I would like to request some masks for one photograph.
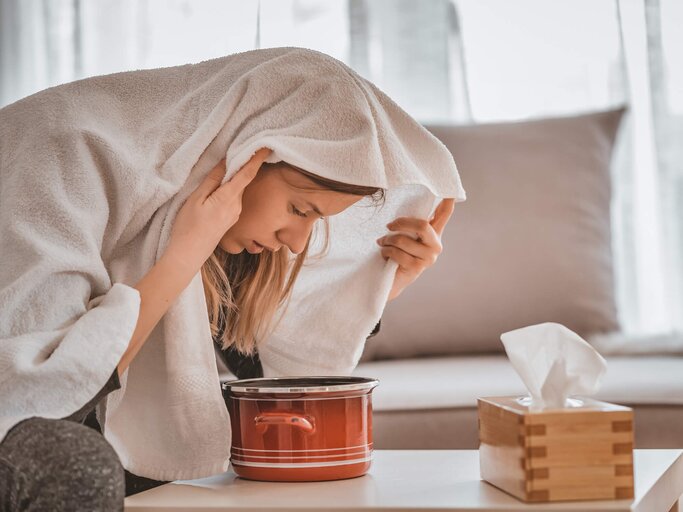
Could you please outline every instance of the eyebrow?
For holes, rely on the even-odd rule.
[[[309,201],[306,201],[307,205],[312,208],[314,212],[315,212],[322,217],[324,216],[316,206],[317,205],[315,205]]]

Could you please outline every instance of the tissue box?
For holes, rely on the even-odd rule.
[[[533,411],[518,402],[518,397],[489,397],[478,399],[479,436],[480,442],[480,470],[482,479],[526,502],[541,502],[573,500],[620,499],[633,498],[634,490],[633,465],[633,412],[631,408],[585,398],[579,399],[584,403],[579,407]]]

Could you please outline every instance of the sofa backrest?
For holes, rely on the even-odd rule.
[[[611,188],[610,165],[613,147],[620,123],[626,108],[528,121],[462,126],[427,126],[453,153],[468,200],[457,205],[442,238],[444,249],[437,262],[385,307],[379,333],[367,342],[361,361],[380,359],[501,351],[500,333],[524,326],[549,321],[561,323],[582,336],[618,330],[611,248],[610,211]]]

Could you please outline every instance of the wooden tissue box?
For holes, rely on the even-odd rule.
[[[540,502],[573,500],[628,499],[634,496],[633,457],[633,412],[630,408],[581,397],[583,405],[579,407],[533,411],[518,402],[518,397],[490,397],[478,399],[481,478],[526,502]]]

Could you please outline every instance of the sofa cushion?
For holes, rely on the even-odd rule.
[[[352,375],[379,379],[380,383],[372,393],[374,411],[443,409],[450,408],[474,408],[478,397],[516,395],[525,395],[526,391],[521,380],[505,355],[470,356],[408,359],[397,361],[374,361],[358,364]],[[683,357],[667,356],[616,356],[607,358],[607,371],[599,391],[593,398],[625,405],[683,405]]]
[[[465,353],[502,351],[501,333],[525,326],[550,321],[563,324],[583,337],[596,333],[614,332],[619,329],[614,292],[610,223],[610,163],[613,146],[624,108],[567,117],[518,122],[461,126],[435,126],[427,127],[452,151],[468,196],[467,201],[458,204],[442,236],[444,249],[437,262],[385,307],[379,334],[367,341],[361,361]]]

